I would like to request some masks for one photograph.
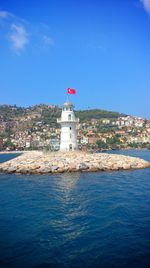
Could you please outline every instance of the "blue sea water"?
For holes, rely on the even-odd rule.
[[[11,268],[22,268],[31,267],[35,268],[60,267],[92,267],[96,268],[111,267],[135,267],[139,268],[150,267],[150,168],[138,170],[89,173],[79,173],[48,175],[14,175],[0,174],[0,267]],[[150,151],[146,150],[126,151],[121,153],[138,156],[150,161]],[[0,155],[1,161],[3,160],[3,155]]]
[[[13,158],[17,157],[21,154],[17,153],[9,153],[11,154],[7,153],[5,154],[0,154],[0,163],[10,160]]]

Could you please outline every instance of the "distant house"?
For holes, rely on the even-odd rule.
[[[50,150],[53,151],[58,151],[60,148],[60,142],[59,138],[55,137],[56,138],[51,138],[50,141]]]
[[[103,119],[102,122],[104,124],[110,124],[110,120],[108,119]]]
[[[89,138],[88,137],[84,137],[84,135],[81,139],[80,143],[83,145],[84,145],[88,144],[89,140]]]
[[[0,138],[0,150],[4,149],[3,148],[3,143],[4,143],[2,138]]]
[[[89,137],[88,140],[89,144],[96,144],[96,142],[100,139],[97,137]]]
[[[32,147],[31,146],[31,139],[29,138],[27,139],[26,139],[25,143],[25,147],[28,148]]]
[[[123,130],[117,130],[116,129],[115,134],[122,135],[126,135],[126,132]]]

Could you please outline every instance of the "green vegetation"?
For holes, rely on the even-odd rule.
[[[57,120],[61,115],[61,108],[57,106],[52,107],[47,105],[42,104],[31,107],[27,107],[27,108],[7,105],[0,105],[0,118],[3,122],[7,122],[7,126],[5,132],[6,136],[10,136],[11,133],[14,126],[13,122],[17,120],[21,121],[20,122],[16,129],[23,130],[23,131],[29,128],[32,129],[39,121],[43,125],[48,125],[53,128],[54,128],[58,127]],[[114,119],[121,115],[120,113],[97,109],[91,109],[93,110],[89,110],[77,111],[75,113],[77,117],[79,117],[81,122],[85,122],[90,120],[93,119],[102,119],[106,118],[110,119]],[[104,132],[108,132],[112,130],[106,126],[103,129]],[[21,118],[25,120],[20,120]]]
[[[118,135],[112,136],[114,137],[108,138],[106,140],[106,144],[104,141],[100,140],[99,139],[96,143],[98,147],[99,148],[103,149],[114,148],[118,148],[122,145],[122,141],[121,143],[120,138],[121,136],[117,134]]]
[[[11,141],[9,138],[4,144],[3,147],[5,148],[9,147],[10,148],[14,148],[15,146]]]
[[[148,148],[148,150],[150,145],[149,142],[142,143],[138,143],[134,142],[133,143],[129,143],[128,146],[134,149],[135,148]]]
[[[60,124],[57,124],[57,118],[61,117],[61,108],[54,105],[50,105],[40,104],[28,108],[6,105],[0,105],[0,147],[6,149],[7,147],[11,149],[16,148],[23,149],[27,138],[31,139],[31,142],[29,150],[37,149],[41,146],[49,148],[49,145],[47,145],[47,141],[54,136],[59,136],[60,132],[59,127],[60,129]],[[137,127],[133,126],[129,128],[130,132],[128,132],[128,127],[126,126],[122,127],[121,130],[123,130],[126,135],[122,134],[118,136],[117,130],[120,129],[114,122],[117,118],[126,115],[115,112],[98,109],[92,109],[90,110],[85,110],[75,111],[75,115],[80,119],[79,132],[79,136],[95,137],[96,139],[99,137],[103,138],[103,140],[98,140],[95,145],[92,140],[88,145],[89,148],[98,148],[103,149],[116,148],[128,148],[126,147],[141,148],[139,147],[149,148],[149,143],[132,143],[128,144],[128,140],[129,135],[136,138],[139,134],[139,130],[142,134],[142,129]],[[15,145],[11,142],[12,140],[15,144]],[[106,139],[106,143],[104,142]]]
[[[97,144],[98,148],[103,149],[108,149],[108,144],[107,144],[103,141],[102,140],[98,140],[96,143],[96,146]]]
[[[61,115],[61,109],[59,108],[55,108],[50,110],[48,109],[43,109],[42,113],[41,114],[41,118],[40,120],[45,124],[49,124],[49,126],[54,127],[58,126],[57,125],[57,117],[58,119]]]
[[[121,144],[120,139],[120,135],[116,135],[110,138],[107,138],[107,144],[111,145],[109,146],[116,145],[120,145]]]
[[[8,105],[0,105],[0,118],[3,118],[4,121],[7,121],[17,116],[21,116],[25,114],[23,113],[25,113],[26,109],[22,107],[17,107],[15,104],[14,106]]]
[[[108,125],[109,126],[105,125],[100,125],[100,123],[97,127],[97,132],[104,133],[110,133],[115,131],[116,129],[117,131],[117,127],[116,126],[112,126]]]
[[[81,122],[93,119],[102,119],[106,118],[110,119],[119,118],[117,117],[122,116],[124,115],[117,112],[108,111],[99,109],[92,109],[90,110],[85,110],[81,111],[83,110],[77,111],[75,113],[77,117],[79,117]]]

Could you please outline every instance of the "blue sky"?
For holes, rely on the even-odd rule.
[[[41,103],[62,105],[66,98],[66,87],[76,88],[77,92],[76,96],[70,96],[71,101],[73,101],[77,109],[98,108],[122,112],[128,114],[150,118],[150,0],[43,0],[0,0],[0,104],[14,104],[22,106],[27,106]]]

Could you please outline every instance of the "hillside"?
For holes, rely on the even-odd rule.
[[[15,149],[20,150],[29,149],[40,149],[45,148],[49,150],[53,145],[54,141],[57,148],[59,141],[61,131],[60,130],[60,124],[57,124],[57,120],[61,115],[62,106],[40,104],[28,108],[5,105],[0,105],[0,150],[8,149],[9,150]],[[145,146],[149,147],[150,135],[149,137],[150,129],[150,122],[145,119],[126,115],[110,111],[98,109],[91,109],[87,110],[75,111],[76,116],[81,120],[77,127],[78,135],[78,141],[80,145],[80,148],[104,148],[102,149],[111,148],[127,148],[128,146],[132,147]]]
[[[76,111],[76,116],[79,117],[81,122],[83,121],[87,121],[91,119],[95,119],[110,118],[108,119],[113,118],[118,118],[120,116],[124,116],[124,115],[117,112],[107,111],[108,110],[95,109],[91,109],[89,110],[84,110]]]
[[[54,136],[56,136],[56,130],[61,128],[57,122],[57,118],[61,117],[61,107],[54,105],[49,105],[41,104],[30,107],[26,107],[28,108],[6,105],[0,105],[0,139],[14,139],[12,138],[19,139],[21,134],[22,140],[29,135],[33,134],[37,135],[37,132],[41,139],[47,139],[49,134],[49,133],[53,133]],[[114,119],[118,118],[121,114],[114,112],[97,109],[89,110],[75,111],[76,116],[80,118],[80,124],[90,122],[91,119],[103,119],[107,118],[110,119]]]
[[[8,105],[0,105],[0,117],[1,121],[5,121],[6,122],[15,120],[21,118],[25,119],[29,119],[31,121],[35,122],[40,120],[43,124],[47,124],[54,125],[56,124],[56,120],[61,114],[61,108],[55,105],[49,105],[42,104],[34,106],[25,108],[23,107],[17,107],[16,105],[12,106]],[[77,117],[79,117],[81,122],[83,121],[87,121],[91,119],[112,118],[116,118],[120,116],[121,116],[121,114],[117,112],[108,111],[99,109],[91,109],[89,110],[85,110],[75,111]]]

